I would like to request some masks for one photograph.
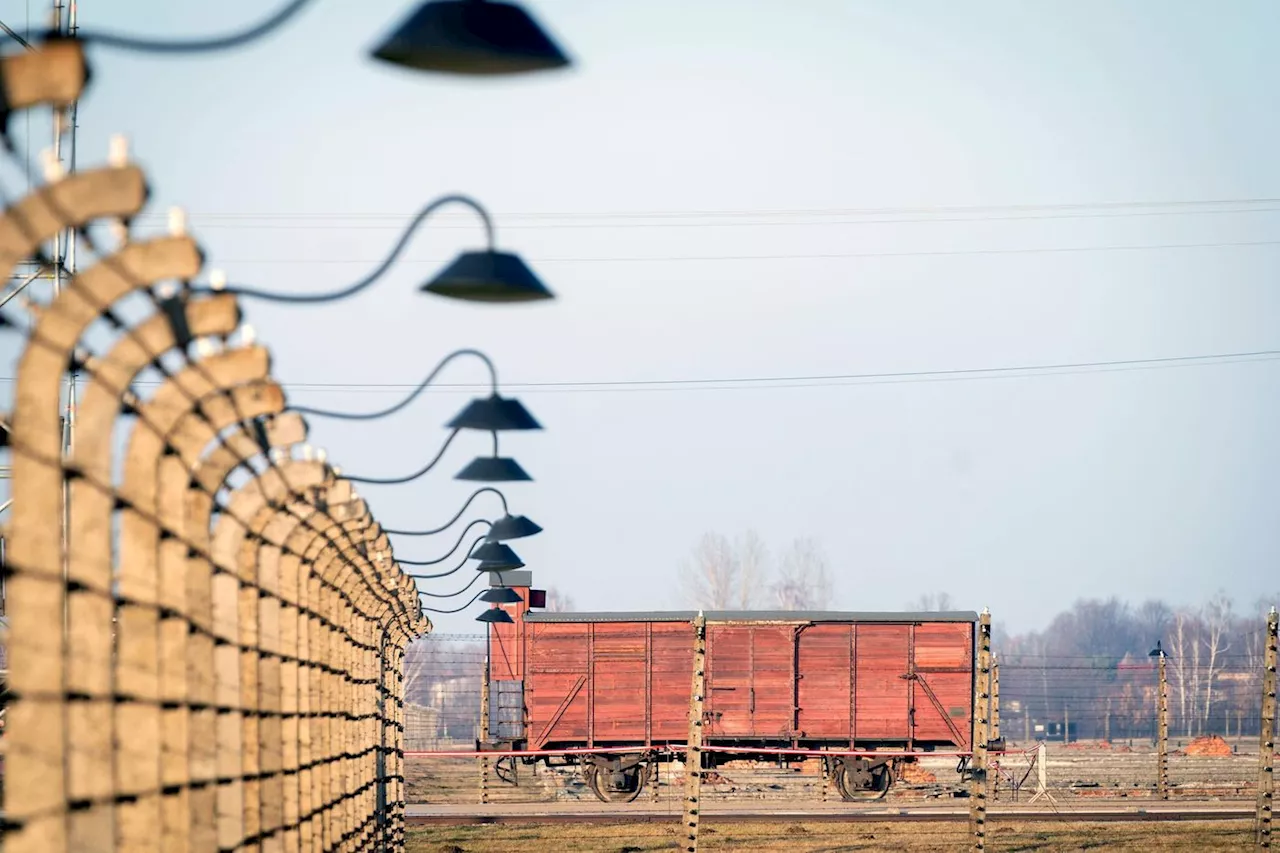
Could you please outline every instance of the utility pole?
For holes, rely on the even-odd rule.
[[[1063,740],[1065,746],[1070,742],[1069,713],[1069,708],[1064,702]]]
[[[697,853],[698,847],[700,803],[700,789],[702,776],[703,715],[705,691],[706,623],[704,613],[700,610],[693,623],[694,639],[693,669],[689,708],[688,746],[686,756],[685,778],[686,786],[684,816],[684,826],[686,830],[686,842],[683,849],[688,853]]]
[[[77,236],[74,228],[69,227],[55,234],[52,249],[53,267],[23,263],[15,267],[6,292],[0,298],[0,307],[17,296],[35,281],[51,281],[54,298],[61,292],[64,282],[64,274],[74,276],[76,269],[76,254]],[[52,113],[51,156],[45,166],[46,176],[51,180],[65,171],[70,174],[76,172],[76,133],[78,126],[78,101],[65,113],[55,108]],[[76,403],[76,374],[73,368],[68,372],[63,421],[62,450],[65,457],[69,456],[73,446]],[[52,30],[60,34],[75,36],[78,30],[76,3],[72,3],[67,18],[63,18],[64,0],[53,0],[51,16]],[[64,573],[66,569],[67,539],[69,528],[69,485],[63,486],[62,530]],[[4,24],[5,33],[29,52],[35,50],[31,43]],[[12,498],[0,506],[0,514],[8,509],[12,503]],[[7,466],[0,474],[0,479],[8,479]],[[28,176],[28,193],[34,189]],[[27,172],[32,172],[28,159]]]
[[[1268,616],[1263,678],[1257,811],[1257,843],[1259,849],[1271,849],[1275,781],[1275,733],[1277,710],[1277,696],[1278,632],[1280,628],[1280,616],[1273,605]]]
[[[999,659],[993,655],[991,682],[991,705],[992,709],[991,716],[991,740],[996,741],[1001,740],[1000,715]]]
[[[1168,799],[1169,776],[1168,771],[1168,689],[1166,664],[1167,654],[1162,648],[1161,643],[1157,642],[1156,648],[1148,654],[1158,659],[1157,668],[1158,672],[1157,713],[1157,796],[1161,799]]]
[[[1111,738],[1111,726],[1112,704],[1112,698],[1107,696],[1106,703],[1106,707],[1104,719],[1104,741],[1110,744]]]
[[[985,851],[987,799],[988,784],[987,775],[987,738],[990,730],[991,704],[991,694],[989,690],[991,671],[991,622],[989,610],[985,608],[979,616],[977,640],[977,670],[974,681],[975,689],[970,768],[970,797],[969,822],[974,851]]]
[[[479,745],[482,751],[489,740],[490,722],[490,664],[488,646],[486,641],[486,652],[484,661],[481,688],[481,712]],[[480,801],[483,805],[489,802],[489,759],[482,755],[479,761],[480,778],[479,779]],[[486,625],[486,636],[488,633],[488,625]]]
[[[65,172],[72,175],[77,168],[76,155],[76,134],[78,127],[78,101],[65,112],[54,109],[52,117],[52,168],[55,174],[62,173],[66,162]],[[77,236],[74,228],[69,227],[55,234],[53,250],[54,268],[52,272],[54,298],[59,295],[66,282],[63,275],[74,276],[76,271],[76,256]],[[63,427],[63,453],[69,457],[73,446],[76,408],[77,376],[74,368],[68,371]],[[71,4],[64,31],[63,0],[53,0],[53,30],[74,37],[78,30],[76,2]],[[68,489],[64,486],[64,514],[63,525],[64,549],[69,531]]]

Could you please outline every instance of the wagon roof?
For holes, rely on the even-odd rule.
[[[977,622],[978,614],[972,611],[859,612],[851,611],[705,611],[704,615],[708,622],[775,622],[798,623],[823,622],[876,622],[899,623],[928,622]],[[574,612],[539,612],[529,611],[523,616],[527,622],[691,622],[697,615],[697,611]]]

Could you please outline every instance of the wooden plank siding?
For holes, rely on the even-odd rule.
[[[712,623],[707,629],[707,741],[846,746],[914,746],[927,749],[968,748],[953,733],[971,731],[974,626],[966,622],[802,622]],[[502,638],[507,655],[520,657],[524,681],[528,738],[546,742],[542,748],[640,746],[685,742],[693,628],[685,621],[605,621],[517,622]]]

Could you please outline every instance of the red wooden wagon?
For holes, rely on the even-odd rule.
[[[707,611],[707,656],[704,732],[707,759],[713,766],[735,758],[778,758],[767,750],[862,750],[894,753],[886,756],[836,756],[826,759],[838,789],[848,799],[884,796],[903,753],[968,750],[971,743],[975,664],[976,612],[871,613],[867,612]],[[525,759],[582,762],[588,783],[601,800],[633,800],[645,784],[652,762],[687,742],[693,651],[693,612],[550,613],[528,610],[528,588],[515,586],[523,601],[505,607],[515,622],[494,625],[490,637],[491,670],[497,707],[488,747],[553,753]]]

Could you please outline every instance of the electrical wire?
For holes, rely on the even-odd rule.
[[[486,493],[492,493],[498,495],[502,502],[503,514],[508,516],[509,512],[505,496],[501,491],[493,487],[483,487],[476,490],[470,495],[462,506],[452,518],[442,526],[436,528],[416,531],[392,529],[383,527],[383,531],[389,534],[411,536],[427,536],[440,533],[452,526],[463,514],[474,500],[480,495]]]
[[[355,483],[378,485],[397,485],[410,482],[423,476],[430,471],[438,464],[453,441],[461,430],[453,429],[435,456],[424,467],[413,473],[399,478],[374,478],[349,475],[344,472],[343,478]]]
[[[244,45],[266,35],[286,22],[304,7],[311,0],[291,0],[278,10],[258,24],[240,32],[216,37],[181,40],[166,40],[152,39],[109,32],[80,29],[78,36],[82,41],[135,52],[179,54],[214,52]]]
[[[457,572],[471,560],[478,545],[484,541],[484,537],[478,537],[471,544],[466,555],[453,569],[440,573],[428,574],[404,572],[407,577],[426,580],[446,577]],[[398,564],[402,566],[409,565],[413,566],[430,565],[433,562],[420,562],[401,560],[396,560]]]
[[[1262,211],[1271,212],[1280,204],[1280,197],[1235,198],[1048,204],[962,205],[905,206],[872,208],[822,208],[707,210],[565,211],[515,211],[501,213],[504,222],[559,220],[645,220],[722,218],[732,221],[747,218],[799,219],[829,216],[860,217],[855,222],[865,222],[869,216],[905,217],[962,216],[966,218],[951,220],[924,218],[908,220],[890,219],[885,222],[921,221],[1004,221],[1009,214],[1022,214],[1028,218],[1079,218],[1129,215],[1189,215]],[[279,220],[293,219],[303,221],[384,219],[402,221],[408,214],[401,212],[210,212],[194,214],[201,220]],[[141,214],[137,220],[161,219],[157,214]],[[1222,211],[1214,209],[1200,210],[1195,208],[1218,208],[1228,206],[1238,208]],[[1144,208],[1155,209],[1150,214]]]
[[[440,197],[429,203],[413,217],[387,255],[377,262],[373,270],[362,278],[339,290],[321,294],[295,294],[263,290],[239,285],[229,285],[224,290],[237,296],[293,304],[311,304],[333,302],[348,298],[366,289],[380,279],[392,266],[403,252],[420,226],[433,213],[445,205],[456,203],[466,205],[479,214],[485,229],[489,249],[492,250],[494,243],[494,226],[484,207],[468,196],[460,194],[451,194]],[[194,292],[215,292],[214,289],[193,288]]]
[[[1099,372],[1116,370],[1245,363],[1280,359],[1280,348],[1195,355],[1051,363],[1047,362],[980,368],[961,368],[933,370],[826,374],[794,374],[769,376],[680,378],[628,380],[555,380],[506,383],[507,389],[534,392],[542,390],[561,391],[643,391],[685,387],[694,391],[723,389],[703,386],[778,388],[783,387],[826,387],[845,384],[871,384],[878,381],[950,381],[1008,375],[1024,378],[1056,375],[1065,371]],[[297,381],[280,383],[285,389],[319,391],[364,392],[383,393],[415,387],[407,383],[365,382],[342,383]],[[465,383],[435,383],[432,390],[475,391],[484,387]],[[133,384],[140,386],[160,383],[139,381]],[[14,377],[0,377],[0,382],[12,382]]]
[[[491,382],[490,389],[492,394],[497,395],[497,379],[496,370],[489,357],[477,349],[460,349],[451,353],[441,360],[423,380],[401,401],[387,408],[373,412],[363,413],[354,413],[321,409],[303,406],[290,407],[297,413],[312,416],[348,420],[374,420],[392,415],[406,407],[422,393],[451,361],[462,355],[472,355],[481,359],[488,368]]]
[[[442,594],[419,590],[419,595],[434,598],[452,598],[461,595],[474,586],[475,584],[485,573],[477,572],[470,582],[460,589],[452,593]]]
[[[441,614],[451,614],[460,612],[466,609],[477,600],[484,590],[480,590],[469,601],[457,608],[453,609],[437,609],[424,606],[422,609],[429,612]]]
[[[1264,247],[1280,245],[1280,240],[1238,241],[1146,244],[1126,244],[1098,246],[1035,247],[996,249],[919,250],[880,252],[853,252],[689,255],[610,256],[589,257],[542,257],[532,259],[538,263],[624,263],[813,260],[983,256],[1053,254],[1125,251],[1150,251]],[[242,264],[335,265],[374,262],[364,259],[240,258],[223,262]],[[288,302],[319,302],[341,298],[361,288],[362,284],[338,294],[310,297],[305,295],[267,294],[258,291],[234,290],[238,294]],[[406,259],[403,264],[438,264],[448,259],[440,258]]]
[[[420,561],[406,560],[397,558],[397,562],[403,565],[422,566],[436,565],[445,561],[457,551],[470,531],[478,525],[493,526],[490,521],[483,519],[478,519],[471,522],[463,529],[454,545],[441,557],[431,560]],[[474,542],[467,556],[468,560],[475,548]],[[482,537],[475,542],[484,541]]]

